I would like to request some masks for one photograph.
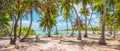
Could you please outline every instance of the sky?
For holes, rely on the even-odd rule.
[[[39,17],[40,15],[33,10],[33,20],[32,29],[37,30],[41,30],[41,27],[39,27],[39,21],[38,23]],[[58,30],[62,30],[66,29],[66,23],[62,17],[64,16],[61,15],[57,17],[57,26]],[[93,27],[99,26],[99,17],[100,17],[99,13],[95,12],[93,12],[91,23]],[[28,15],[28,19],[26,20],[27,19],[23,19],[22,24],[22,26],[29,26],[30,22],[30,15]],[[81,4],[77,5],[75,5],[75,7],[78,13],[79,13],[80,9],[81,8],[82,8]],[[72,22],[74,22],[74,20],[76,17],[75,13],[73,11],[71,12],[72,18]],[[69,20],[68,25],[68,27],[71,28],[71,24]],[[84,24],[84,16],[83,16],[81,17],[80,17],[83,21]],[[90,9],[90,13],[92,12],[90,8],[90,6],[86,6]],[[90,16],[89,14],[88,18],[89,20]],[[79,17],[81,14],[78,14]]]

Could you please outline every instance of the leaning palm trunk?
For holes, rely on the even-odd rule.
[[[72,4],[73,8],[75,12],[77,19],[78,27],[77,25],[78,29],[78,35],[77,39],[80,40],[81,40],[81,32],[80,28],[81,30],[80,24],[80,22],[81,24],[80,19],[74,6],[72,2]]]
[[[17,25],[20,18],[20,10],[18,13],[18,17],[17,20],[14,16],[15,21],[14,28],[14,38],[11,37],[10,44],[14,44],[15,45],[16,44],[17,34],[16,30],[18,25]],[[18,9],[19,7],[19,2],[21,1],[18,1]]]
[[[90,27],[92,28],[93,34],[95,34],[94,30],[90,21],[91,21],[93,13],[93,4],[91,3],[92,12],[90,18],[88,22],[88,27],[90,23]]]
[[[67,30],[67,34],[69,34],[68,31],[68,20],[66,20],[66,24]]]
[[[87,37],[87,17],[85,17],[85,32],[84,37]]]
[[[32,15],[32,9],[31,11],[31,15],[30,19],[31,17],[29,28],[26,34],[26,35],[19,41],[24,42],[29,34],[30,30],[31,30],[33,18]]]
[[[14,28],[14,20],[12,16],[12,26],[10,34],[9,33],[10,38],[10,42],[12,42],[12,31]]]
[[[99,44],[102,45],[106,45],[105,37],[104,33],[105,35],[105,29],[106,17],[106,0],[103,0],[103,4],[104,8],[103,17],[102,28],[101,35],[99,40]]]
[[[114,13],[114,4],[113,7],[113,11],[114,23],[114,32],[112,36],[112,38],[115,38],[116,28],[116,22],[115,24],[116,21]]]
[[[19,33],[18,38],[20,38],[22,27],[22,16],[20,19],[20,29]]]
[[[73,26],[71,36],[73,36],[74,30],[75,32],[74,27],[76,26]]]
[[[16,30],[18,25],[16,24],[18,24],[19,16],[19,14],[17,20],[15,20],[14,31],[14,38],[10,40],[10,44],[16,44],[17,35]]]
[[[80,28],[81,30],[80,23],[80,19],[74,6],[72,2],[72,4],[73,8],[77,17],[78,27],[77,25],[78,29],[78,35],[77,39],[80,40],[81,40],[81,32]]]
[[[93,28],[91,23],[90,22],[91,29],[92,27],[93,34],[95,34],[94,28]]]
[[[72,31],[71,36],[73,36],[74,29],[73,26],[72,20],[70,19],[71,24],[72,28]]]

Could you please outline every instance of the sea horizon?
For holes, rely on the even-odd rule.
[[[47,31],[45,32],[41,30],[35,30],[35,32],[39,35],[47,35],[49,33]],[[58,30],[58,34],[67,34],[67,31],[65,30]],[[51,34],[54,35],[56,34],[56,31],[51,31]],[[86,33],[90,34],[93,34],[93,31],[89,31]],[[72,34],[72,30],[70,30],[69,29],[68,34]],[[102,32],[100,31],[95,31],[94,30],[95,34]],[[73,35],[74,34],[78,34],[78,31],[74,31]],[[109,31],[105,31],[106,34],[109,34],[111,32]],[[85,34],[85,31],[81,31],[81,34]],[[120,33],[120,31],[119,31],[115,33],[118,33],[116,34]]]

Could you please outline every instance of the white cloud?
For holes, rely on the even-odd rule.
[[[58,30],[62,30],[66,29],[66,22],[58,22],[57,25]],[[68,28],[71,28],[71,24],[72,23],[68,22]]]

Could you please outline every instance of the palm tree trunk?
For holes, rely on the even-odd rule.
[[[51,37],[51,31],[52,30],[48,29],[48,37]]]
[[[20,19],[20,28],[18,38],[20,38],[22,27],[22,16]]]
[[[10,34],[9,33],[10,39],[10,44],[11,44],[13,40],[12,35],[12,31],[14,28],[14,20],[12,16],[12,26]]]
[[[112,36],[112,26],[110,24],[110,33]]]
[[[104,11],[103,15],[104,13],[103,18],[102,28],[101,35],[99,40],[99,44],[102,45],[106,45],[105,37],[104,33],[105,35],[105,29],[106,17],[106,0],[103,0]]]
[[[66,20],[66,22],[67,34],[69,34],[68,31],[68,20]]]
[[[16,21],[15,20],[14,31],[14,39],[11,39],[10,44],[16,44],[17,35],[16,30],[18,25],[16,24],[18,24],[19,16],[18,14],[18,17]]]
[[[87,17],[85,17],[85,32],[84,37],[87,37]]]
[[[48,37],[51,37],[51,30],[50,25],[51,25],[50,23],[48,27]],[[50,22],[51,22],[50,18],[51,20],[50,15],[49,13],[49,16],[47,17],[48,19],[49,24]],[[48,10],[48,12],[49,12],[49,11]]]
[[[72,32],[71,36],[73,36],[74,30],[75,25],[74,27],[73,25]]]
[[[91,5],[90,3],[92,11],[92,12],[90,16],[90,18],[88,22],[88,27],[89,25],[89,23],[92,29],[94,35],[95,34],[94,30],[90,21],[91,21],[93,13],[93,0],[92,1]]]
[[[76,10],[72,2],[72,5],[76,15],[78,23],[78,35],[77,39],[80,40],[81,40],[81,29],[80,24],[81,22]]]
[[[113,7],[113,11],[114,23],[114,32],[112,36],[112,38],[115,38],[116,28],[116,22],[115,24],[116,21],[114,13],[114,4]]]
[[[56,36],[58,34],[57,25],[56,26]]]
[[[20,18],[20,13],[19,9],[18,10],[19,12],[18,11],[18,16],[17,20],[15,16],[14,19],[15,19],[14,32],[14,39],[12,39],[10,40],[10,44],[14,44],[15,46],[16,42],[17,36],[16,30],[18,25],[17,25]],[[21,1],[18,1],[18,8],[19,8],[19,2]]]
[[[29,34],[30,31],[32,26],[33,19],[32,10],[31,11],[31,15],[30,19],[31,17],[29,28],[26,34],[26,35],[19,41],[24,42]]]
[[[71,36],[73,36],[74,29],[73,26],[72,20],[70,19],[71,24],[72,28],[72,31]]]
[[[91,23],[90,22],[91,29],[92,27],[93,34],[95,34],[95,32],[93,28]]]

